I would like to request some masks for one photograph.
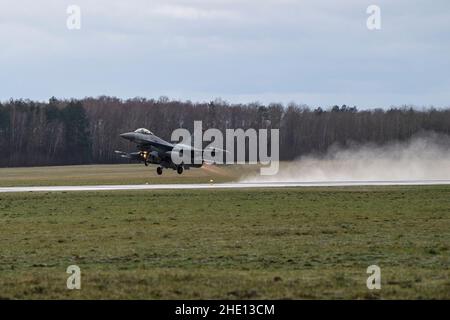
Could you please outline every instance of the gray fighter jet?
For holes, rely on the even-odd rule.
[[[120,134],[121,137],[137,144],[138,152],[127,153],[122,151],[115,151],[115,153],[119,154],[121,157],[142,162],[147,166],[150,164],[157,164],[157,174],[161,175],[163,171],[163,168],[170,168],[174,170],[177,170],[178,174],[182,174],[184,169],[197,168],[202,167],[205,162],[211,162],[203,157],[204,150],[198,150],[186,145],[181,149],[175,144],[168,142],[153,134],[150,130],[143,128],[139,128],[133,132],[129,132]],[[188,151],[193,155],[189,164],[185,163],[175,164],[172,159],[172,153],[175,152],[179,153]],[[198,161],[193,161],[195,154],[200,154],[201,159]],[[213,158],[215,155],[216,149],[209,151]],[[219,152],[226,152],[220,149]]]

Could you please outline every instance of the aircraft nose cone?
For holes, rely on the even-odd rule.
[[[120,138],[121,137],[128,140],[132,140],[134,136],[135,135],[131,132],[127,132],[129,133],[124,133],[120,134]]]

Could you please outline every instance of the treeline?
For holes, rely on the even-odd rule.
[[[438,110],[434,109],[418,110],[409,107],[369,110],[359,110],[355,107],[339,106],[328,108],[312,108],[302,105],[293,104],[286,106],[279,104],[262,105],[255,103],[231,105],[221,100],[217,100],[209,103],[199,103],[172,101],[165,97],[156,100],[140,98],[125,100],[104,96],[96,98],[87,98],[80,100],[59,100],[53,97],[46,103],[23,100],[12,100],[0,104],[0,166],[62,165],[67,164],[116,163],[125,161],[114,154],[114,150],[133,151],[132,146],[118,136],[119,134],[144,126],[168,141],[173,130],[182,127],[192,131],[194,120],[202,120],[204,129],[212,128],[225,129],[280,128],[280,160],[290,160],[309,153],[324,153],[333,144],[363,143],[370,142],[382,144],[394,141],[405,140],[422,131],[431,131],[450,135],[450,109]]]

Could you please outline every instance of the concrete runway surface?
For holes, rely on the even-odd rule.
[[[293,187],[333,187],[356,186],[384,186],[407,185],[450,185],[450,180],[405,180],[403,181],[337,181],[305,182],[253,182],[231,183],[185,184],[154,184],[132,185],[103,185],[81,186],[44,186],[22,187],[0,187],[0,193],[29,192],[57,192],[80,191],[104,191],[127,190],[175,190],[198,189],[226,189],[249,188],[270,188]]]

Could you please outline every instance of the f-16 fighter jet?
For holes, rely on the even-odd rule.
[[[140,128],[132,132],[123,133],[119,135],[125,139],[137,144],[137,152],[128,153],[120,151],[114,151],[122,157],[142,162],[147,166],[150,164],[157,164],[157,174],[161,175],[163,171],[163,168],[170,168],[177,171],[181,175],[185,169],[198,168],[202,167],[204,163],[212,163],[209,160],[204,158],[204,153],[206,149],[199,150],[192,147],[183,145],[182,148],[177,144],[170,143],[155,135],[149,130],[144,128]],[[175,163],[173,159],[182,157],[183,152],[188,152],[192,154],[189,163]],[[213,157],[215,156],[216,149],[209,149],[207,153]],[[216,151],[227,152],[221,149]],[[197,156],[197,160],[193,158]]]

